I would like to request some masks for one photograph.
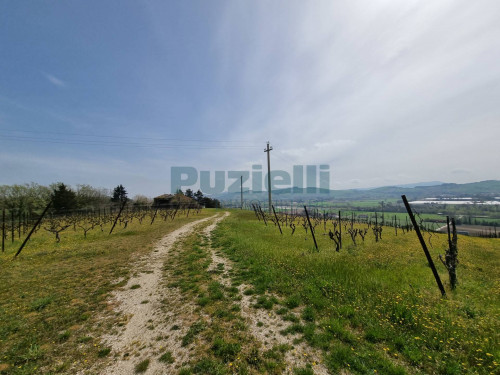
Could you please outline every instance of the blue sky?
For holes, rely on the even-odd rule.
[[[0,3],[0,184],[35,182],[46,184],[61,181],[74,186],[85,183],[110,189],[121,183],[133,194],[152,196],[170,191],[170,166],[191,166],[201,170],[251,170],[251,164],[265,164],[265,142],[272,142],[272,168],[291,171],[294,164],[330,164],[331,188],[358,188],[436,180],[461,183],[500,178],[498,173],[500,129],[500,3],[496,1],[316,1],[121,1],[5,1]]]

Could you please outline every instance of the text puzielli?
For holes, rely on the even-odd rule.
[[[200,171],[193,167],[186,166],[180,167],[171,167],[171,191],[174,192],[179,189],[192,188],[198,185],[201,191],[206,194],[218,194],[227,190],[230,193],[240,192],[242,182],[245,190],[251,189],[254,192],[263,191],[263,186],[267,191],[267,172],[264,176],[262,165],[254,164],[251,171]],[[271,190],[290,188],[295,188],[302,189],[307,187],[306,191],[312,193],[325,192],[329,191],[330,183],[330,166],[324,165],[294,165],[292,174],[284,170],[271,170]]]

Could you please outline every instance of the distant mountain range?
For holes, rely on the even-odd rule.
[[[428,182],[422,182],[409,184],[393,185],[396,187],[406,188],[410,188],[428,186],[433,186],[445,184],[444,182],[438,181],[432,181]],[[380,187],[370,187],[372,188],[368,188],[354,189],[352,190],[360,190],[362,191],[367,190],[371,190],[379,188]]]
[[[451,198],[470,197],[485,200],[500,196],[500,180],[489,180],[485,181],[464,184],[444,183],[438,181],[417,183],[395,186],[389,186],[367,189],[330,190],[311,188],[300,188],[296,187],[283,189],[278,189],[273,191],[273,200],[294,200],[298,201],[307,200],[320,200],[324,201],[339,200],[362,200],[399,198],[404,194],[411,200],[427,198]],[[245,200],[266,200],[268,195],[267,191],[248,191],[244,193]],[[222,201],[236,200],[240,200],[240,192],[235,193],[224,193],[212,196]]]
[[[419,187],[432,186],[436,186],[445,184],[444,182],[438,181],[432,181],[428,182],[423,182],[410,184],[396,185],[396,187],[411,188]]]

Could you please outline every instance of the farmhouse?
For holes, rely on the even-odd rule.
[[[171,195],[173,194],[164,194],[154,198],[153,207],[172,208],[195,208],[199,207],[198,203],[193,199],[181,194]]]

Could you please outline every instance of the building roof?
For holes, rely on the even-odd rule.
[[[174,197],[174,195],[170,194],[163,194],[154,198],[155,199],[170,199]]]

